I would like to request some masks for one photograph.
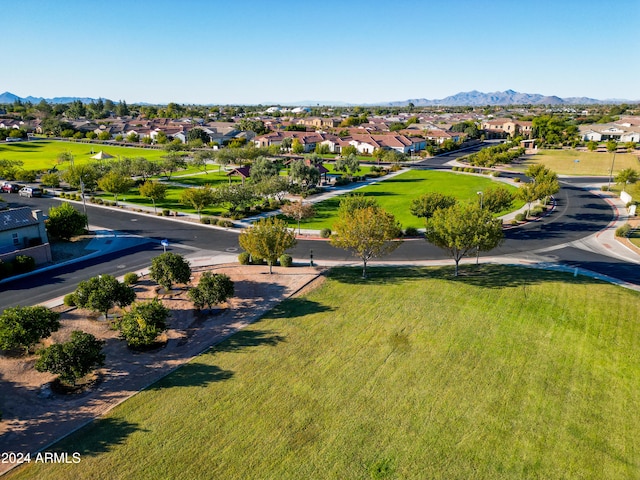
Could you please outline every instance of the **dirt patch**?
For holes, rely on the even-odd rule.
[[[53,263],[59,263],[86,255],[94,251],[87,249],[93,238],[93,235],[82,235],[71,239],[70,241],[55,241],[50,243]]]
[[[73,330],[83,330],[105,341],[106,366],[96,373],[99,381],[70,395],[59,394],[49,385],[55,376],[34,370],[36,355],[22,356],[0,355],[0,409],[4,415],[0,425],[0,451],[34,452],[107,411],[184,363],[210,346],[221,341],[254,321],[281,301],[297,292],[306,291],[322,282],[321,270],[312,267],[274,268],[274,274],[270,276],[266,266],[240,266],[236,264],[195,268],[191,284],[196,285],[203,271],[227,274],[235,283],[235,297],[227,303],[209,311],[197,312],[188,298],[186,288],[177,288],[158,296],[171,311],[165,346],[148,352],[133,352],[111,327],[112,314],[122,314],[117,309],[109,313],[110,321],[100,320],[99,314],[81,309],[60,308],[62,328],[43,342],[42,346],[67,340]],[[156,297],[156,284],[144,276],[135,287],[139,301]],[[10,465],[0,465],[0,474],[7,469]]]

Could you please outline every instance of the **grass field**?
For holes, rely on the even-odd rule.
[[[499,184],[489,178],[471,175],[466,175],[435,171],[421,170],[411,170],[393,178],[379,182],[357,190],[357,192],[374,197],[384,209],[394,214],[404,228],[410,227],[424,228],[424,220],[411,215],[409,208],[411,201],[424,193],[436,191],[452,195],[462,201],[477,200],[477,192],[485,189],[489,186]],[[314,205],[316,216],[301,222],[301,228],[314,229],[331,228],[337,217],[337,213],[340,198],[333,198]],[[519,208],[524,204],[517,199],[514,203],[514,209]],[[516,188],[505,184],[498,183],[515,192]],[[290,222],[291,227],[297,226],[297,222]]]
[[[167,153],[162,150],[150,149],[83,143],[46,140],[33,141],[5,144],[0,145],[0,159],[19,160],[24,162],[24,168],[28,170],[47,170],[57,165],[57,158],[60,153],[69,152],[74,156],[74,161],[79,164],[90,161],[90,157],[101,150],[117,158],[118,156],[131,158],[140,156],[152,160],[158,159]]]
[[[302,297],[288,300],[257,322],[113,410],[109,414],[48,450],[82,453],[80,465],[31,465],[7,476],[12,479],[146,479],[173,478],[206,479],[356,479],[379,478],[418,479],[540,479],[579,478],[608,479],[638,478],[640,474],[640,414],[640,328],[639,293],[583,277],[535,270],[495,266],[465,267],[458,279],[451,276],[453,268],[372,269],[369,281],[362,283],[358,269],[335,269],[322,287]]]
[[[541,163],[556,173],[566,175],[609,175],[611,168],[613,154],[609,153],[601,153],[572,150],[540,150],[537,154],[529,156],[525,161],[514,164],[510,167],[519,171],[524,171],[529,165],[534,164]],[[619,153],[615,155],[614,168],[614,174],[626,168],[632,168],[640,171],[640,162],[637,155],[631,154],[623,154]],[[574,161],[579,159],[579,163]]]

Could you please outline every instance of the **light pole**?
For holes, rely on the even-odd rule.
[[[483,195],[484,197],[483,191],[476,191],[477,195],[480,195],[480,206],[481,212],[483,209]],[[476,265],[479,265],[479,243],[477,246]]]
[[[613,155],[610,172],[609,177],[608,186],[607,191],[610,191],[610,187],[612,180],[613,171],[615,159],[616,151],[613,151]]]

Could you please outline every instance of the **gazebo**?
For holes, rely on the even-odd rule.
[[[101,150],[98,153],[90,157],[90,158],[98,160],[108,159],[110,158],[114,158],[113,156]]]

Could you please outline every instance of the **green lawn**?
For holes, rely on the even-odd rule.
[[[436,191],[452,195],[462,201],[468,201],[477,199],[477,192],[485,189],[491,185],[502,185],[515,192],[516,188],[506,184],[497,182],[488,177],[484,177],[426,170],[411,170],[395,177],[357,190],[365,195],[374,197],[384,209],[394,214],[405,229],[409,227],[424,228],[424,220],[411,215],[409,208],[411,201],[424,193]],[[301,228],[314,229],[330,228],[336,220],[340,197],[324,201],[314,205],[317,215],[310,219],[301,222]],[[517,199],[514,203],[514,209],[519,208],[524,204]],[[290,222],[291,227],[297,226],[297,222]]]
[[[47,140],[33,141],[7,144],[0,145],[0,159],[19,160],[24,162],[24,168],[28,170],[43,170],[50,169],[57,165],[57,158],[60,153],[69,152],[75,157],[74,161],[80,164],[90,161],[90,157],[101,150],[115,157],[144,157],[150,160],[158,159],[167,153],[162,150],[128,147],[121,147],[108,145]]]
[[[611,168],[613,154],[609,153],[601,153],[572,150],[541,150],[536,154],[528,157],[525,161],[512,165],[513,168],[519,171],[524,171],[529,165],[540,163],[559,174],[570,175],[609,175]],[[637,155],[631,154],[616,154],[614,164],[614,174],[626,168],[632,168],[640,171],[640,163]],[[574,161],[579,159],[579,163]]]
[[[552,272],[496,266],[465,267],[460,278],[451,277],[452,268],[371,269],[371,279],[362,283],[359,269],[335,269],[322,287],[302,297],[288,300],[257,322],[48,450],[82,453],[80,465],[33,464],[10,474],[7,478],[70,479],[157,479],[161,478],[288,479],[554,479],[567,478],[628,479],[640,477],[640,314],[638,293],[587,278]]]

